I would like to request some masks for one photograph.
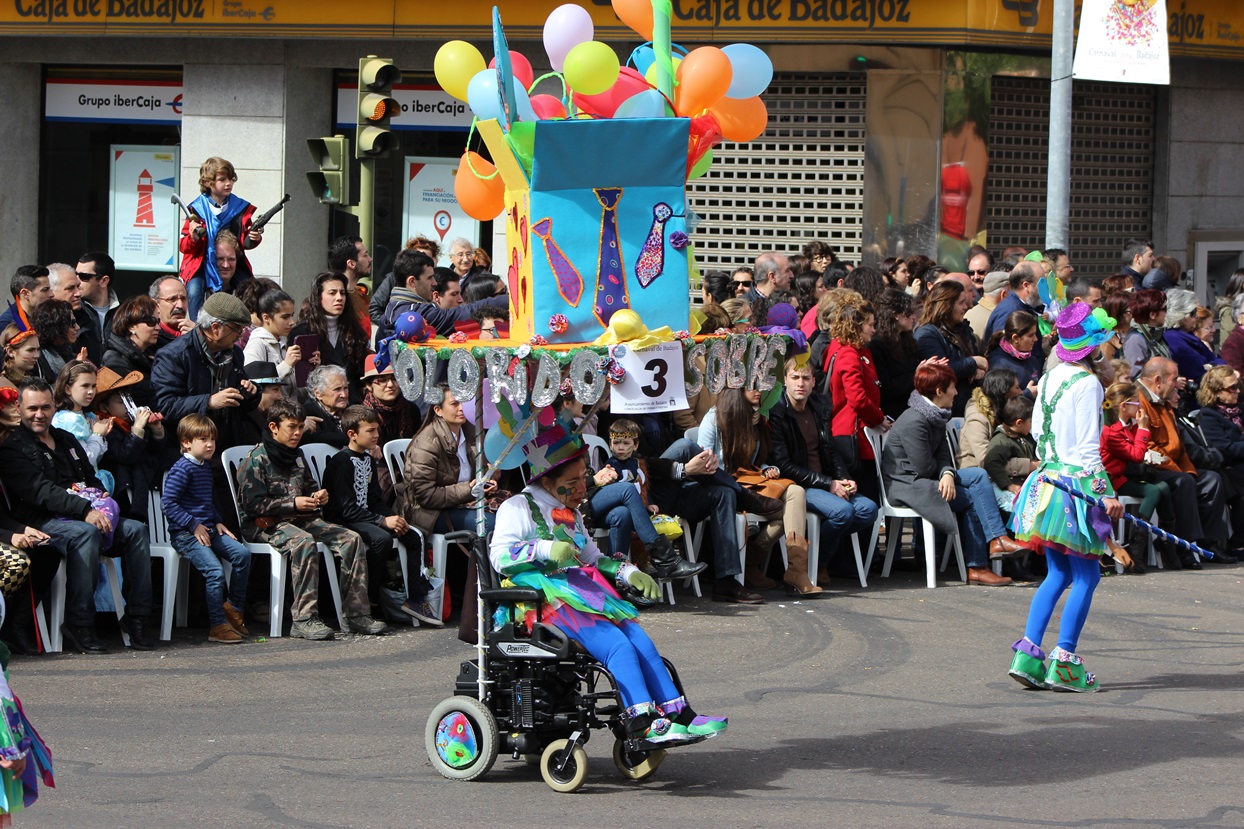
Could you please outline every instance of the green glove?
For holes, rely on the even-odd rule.
[[[575,559],[577,550],[572,543],[564,541],[554,541],[552,544],[549,559],[553,563],[563,567]]]
[[[660,594],[658,585],[655,579],[641,570],[636,569],[628,575],[627,580],[630,585],[640,592],[641,592],[645,599],[652,601],[658,600]]]

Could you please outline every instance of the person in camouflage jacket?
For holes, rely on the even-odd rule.
[[[305,412],[296,402],[284,400],[274,403],[267,412],[268,435],[244,459],[237,474],[239,516],[244,537],[253,542],[269,544],[290,558],[293,598],[291,637],[319,640],[333,639],[333,632],[317,616],[320,560],[317,541],[341,559],[340,580],[343,613],[348,631],[373,635],[389,633],[387,626],[369,616],[365,546],[357,533],[322,519],[321,509],[329,500],[326,491],[318,489],[298,446],[304,428]]]

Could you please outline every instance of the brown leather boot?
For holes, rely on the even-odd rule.
[[[744,571],[744,585],[748,588],[754,590],[767,590],[776,587],[777,582],[766,575],[764,565],[767,559],[767,552],[758,551],[753,544],[749,543],[747,548]]]
[[[816,583],[822,588],[830,586],[831,578],[829,573],[826,567],[822,566],[818,568]]]
[[[807,575],[808,559],[808,542],[803,535],[792,532],[786,534],[786,544],[788,565],[783,577],[783,582],[799,596],[810,597],[818,596],[823,592],[822,588],[812,583]]]

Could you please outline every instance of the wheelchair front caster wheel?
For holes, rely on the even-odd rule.
[[[574,792],[582,786],[586,779],[588,771],[588,761],[586,753],[582,746],[576,745],[571,755],[559,771],[559,766],[566,748],[571,742],[566,739],[553,741],[544,751],[541,757],[540,766],[541,775],[548,786],[557,792],[568,793]]]
[[[626,778],[636,781],[642,781],[652,776],[657,770],[667,755],[666,749],[658,749],[650,751],[628,752],[625,747],[625,741],[621,739],[615,739],[613,754],[614,763],[620,773]]]
[[[425,750],[434,768],[444,777],[457,780],[474,780],[487,773],[493,765],[499,753],[498,733],[495,719],[490,710],[475,698],[464,696],[455,696],[438,703],[429,716],[425,730]]]

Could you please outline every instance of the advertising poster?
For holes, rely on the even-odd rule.
[[[1078,79],[1118,82],[1169,85],[1170,75],[1166,7],[1166,0],[1085,0],[1082,10],[1078,41],[1074,61],[1073,76]]]
[[[178,147],[154,146],[114,145],[110,148],[110,193],[108,250],[118,269],[168,272],[176,270],[177,246],[181,223],[178,207],[170,202],[170,194],[177,192],[179,172],[179,151]]]
[[[436,241],[442,247],[442,261],[438,265],[448,265],[448,244],[455,238],[465,238],[475,245],[479,245],[479,223],[462,212],[458,205],[454,192],[454,175],[460,160],[437,157],[406,157],[404,161],[407,177],[403,203],[403,241],[417,235],[423,235]]]

